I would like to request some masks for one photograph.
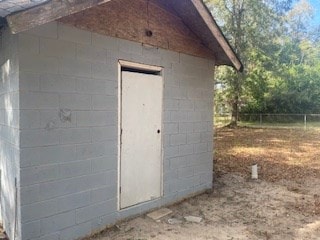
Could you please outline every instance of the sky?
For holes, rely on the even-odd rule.
[[[313,7],[314,11],[314,18],[311,24],[314,25],[320,25],[320,0],[309,0],[309,1]]]

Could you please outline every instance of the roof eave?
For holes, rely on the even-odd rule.
[[[210,31],[224,51],[229,61],[223,62],[225,61],[221,61],[220,65],[228,65],[233,67],[238,71],[242,72],[244,68],[243,64],[242,63],[224,35],[214,19],[206,5],[204,4],[202,0],[191,0],[192,3],[194,7],[195,7],[207,26]]]
[[[12,33],[17,33],[25,31],[37,26],[41,25],[57,20],[61,18],[84,10],[110,1],[112,0],[85,0],[87,1],[79,0],[52,0],[47,2],[46,2],[28,9],[13,13],[5,17],[10,28]]]

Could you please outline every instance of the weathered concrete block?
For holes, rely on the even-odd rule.
[[[100,173],[96,174],[88,175],[55,181],[44,183],[39,184],[39,198],[42,200],[50,199],[50,198],[62,196],[89,190],[92,188],[96,188],[104,186],[107,184],[109,178],[114,180],[114,173],[110,172],[109,174],[105,173]]]
[[[106,150],[104,142],[96,142],[98,143],[91,144],[87,144],[77,145],[76,149],[77,159],[90,159],[100,157],[106,155]]]
[[[76,82],[76,89],[78,93],[91,94],[104,94],[106,91],[106,83],[104,80],[100,80],[87,78],[78,78]]]
[[[59,170],[59,166],[57,165],[48,165],[46,166],[38,166],[26,168],[23,168],[20,173],[21,182],[21,186],[26,186],[38,183],[45,182],[57,179],[60,177]]]
[[[113,213],[109,214],[106,215],[102,216],[101,216],[92,220],[91,223],[91,228],[93,232],[94,232],[106,229],[105,228],[105,226],[110,225],[116,222],[117,217],[117,213]]]
[[[55,57],[39,55],[23,54],[18,55],[20,56],[19,61],[20,59],[19,65],[21,70],[24,71],[34,72],[43,73],[53,73],[58,74],[59,72],[59,59]]]
[[[194,125],[194,132],[198,132],[196,133],[202,132],[206,132],[208,129],[207,122],[203,122],[199,121],[200,122],[195,122]]]
[[[58,36],[58,27],[57,22],[54,21],[54,22],[47,23],[43,25],[35,27],[35,28],[28,30],[27,34],[35,35],[37,36],[51,38],[56,39]]]
[[[30,222],[36,220],[38,220],[42,218],[57,214],[58,210],[58,204],[56,199],[52,199],[54,200],[49,200],[41,202],[38,202],[34,204],[25,205],[21,207],[21,219],[22,223]]]
[[[117,96],[99,95],[95,95],[93,96],[92,97],[92,109],[95,110],[115,111],[117,110],[118,105],[118,101],[116,97]],[[106,88],[104,91],[106,92]]]
[[[180,63],[190,65],[195,68],[198,68],[207,69],[208,64],[208,60],[204,58],[191,56],[186,54],[180,53]]]
[[[195,100],[195,109],[198,110],[203,110],[208,111],[206,110],[210,109],[211,104],[210,104],[209,100],[203,99],[205,100]]]
[[[116,38],[111,37],[103,35],[98,34],[96,33],[92,33],[92,44],[93,46],[105,49],[107,49],[111,51],[116,52],[119,50],[119,40]]]
[[[183,111],[172,111],[171,114],[171,121],[174,122],[179,122],[179,123],[183,122],[187,122],[188,120],[188,113]]]
[[[42,236],[39,238],[33,239],[36,240],[59,240],[60,238],[60,233],[58,232],[56,232],[54,233]]]
[[[113,80],[116,81],[118,76],[117,63],[118,62],[113,62],[112,64],[110,63],[96,63],[92,64],[92,78],[97,79],[109,80]]]
[[[186,145],[180,145],[179,148],[179,152],[180,156],[184,156],[189,155],[194,153],[194,146],[193,144],[190,144]]]
[[[194,101],[192,100],[179,100],[179,109],[182,110],[194,110]]]
[[[76,114],[74,113],[69,109],[60,109],[58,110],[43,110],[39,111],[40,113],[40,128],[43,128],[49,130],[53,128],[67,128],[76,127]]]
[[[114,81],[108,81],[110,80],[106,81],[106,90],[105,94],[111,96],[117,96],[118,87],[117,82],[113,80]]]
[[[115,155],[106,155],[108,156],[104,156],[92,159],[91,161],[92,169],[91,168],[92,173],[104,172],[107,171],[112,170],[116,170],[117,168],[117,156]]]
[[[187,136],[187,142],[188,144],[193,143],[200,143],[201,141],[201,134],[199,133],[188,133]]]
[[[91,99],[90,95],[76,94],[61,94],[60,97],[60,108],[65,109],[71,109],[72,111],[77,110],[90,110],[91,108]]]
[[[76,55],[78,59],[94,62],[99,62],[106,63],[107,61],[107,51],[104,49],[86,45],[87,44],[77,44],[77,48]]]
[[[179,110],[179,100],[177,99],[166,99],[168,98],[164,99],[164,109],[167,110]]]
[[[48,56],[62,57],[65,58],[72,58],[74,59],[76,55],[76,45],[75,43],[63,41],[55,39],[44,38],[40,38],[40,54]]]
[[[58,207],[58,211],[60,212],[64,212],[79,208],[84,207],[89,205],[91,201],[91,191],[84,191],[86,192],[82,192],[68,195],[58,198],[57,199]]]
[[[91,32],[86,31],[70,26],[63,24],[58,24],[57,26],[58,38],[61,40],[73,42],[78,43],[87,44],[91,44]]]
[[[75,225],[71,227],[63,229],[61,232],[59,240],[64,240],[77,239],[80,237],[82,237],[91,233],[91,222],[86,222],[84,223]]]
[[[19,89],[22,90],[39,91],[40,89],[40,74],[38,73],[33,73],[24,71],[20,71],[19,74]]]
[[[76,210],[76,221],[78,224],[81,223],[86,222],[95,218],[99,217],[115,212],[117,207],[117,200],[115,199],[110,199],[110,200],[102,202],[97,204],[82,208]]]
[[[75,225],[75,211],[71,211],[67,212],[59,214],[46,218],[41,219],[40,223],[41,225],[40,231],[42,235],[55,232]]]
[[[21,187],[20,190],[21,200],[21,204],[22,206],[27,204],[31,204],[39,201],[40,197],[39,196],[39,185],[37,184],[35,185],[25,187]]]
[[[88,128],[73,128],[69,129],[64,129],[59,131],[60,143],[63,144],[82,143],[87,143],[91,142],[91,130]]]
[[[118,138],[118,128],[116,125],[112,126],[111,124],[111,126],[91,128],[92,141],[95,142],[110,140],[115,140],[115,142]]]
[[[20,128],[23,129],[29,129],[40,128],[41,124],[40,123],[40,112],[37,110],[20,110]]]
[[[142,55],[142,44],[122,39],[119,39],[119,51],[128,54],[128,53],[131,54]]]
[[[208,152],[208,146],[207,142],[202,142],[204,143],[200,143],[194,144],[194,149],[195,153],[203,153]]]
[[[175,157],[179,156],[179,146],[169,146],[171,147],[166,147],[164,150],[164,156],[165,160],[167,158]]]
[[[174,180],[178,178],[178,169],[174,168],[175,169],[166,170],[164,173],[163,181],[166,182],[168,182]]]
[[[20,159],[20,165],[22,168],[25,167],[36,166],[50,164],[54,164],[66,162],[71,162],[76,160],[76,146],[71,145],[65,146],[63,146],[59,145],[61,146],[56,146],[40,147],[23,149],[21,150]]]
[[[85,161],[78,161],[69,163],[61,164],[59,165],[60,173],[60,178],[66,179],[69,178],[80,176],[87,175],[91,173],[91,162],[87,160]]]
[[[178,87],[169,87],[164,89],[164,96],[165,98],[176,99],[186,99],[187,97],[187,90],[186,88]]]
[[[59,144],[59,134],[58,130],[49,130],[51,131],[39,129],[34,129],[36,130],[21,130],[20,133],[20,146],[23,147],[37,147],[41,146],[46,147],[46,146],[55,145]]]
[[[201,142],[212,142],[213,140],[213,134],[210,130],[210,132],[206,131],[208,132],[202,132],[201,135]]]
[[[39,53],[39,46],[40,46],[39,42],[40,38],[39,37],[34,35],[25,34],[21,33],[23,34],[19,34],[18,39],[19,37],[19,53],[40,54]]]
[[[41,74],[40,77],[40,87],[41,91],[47,92],[68,93],[75,93],[76,91],[76,78],[72,76],[68,76],[59,74]]]
[[[185,134],[174,134],[170,136],[170,144],[173,146],[186,144],[187,142],[187,135]]]
[[[22,239],[28,240],[32,240],[40,236],[40,221],[33,221],[35,222],[30,222],[25,224],[21,224],[21,235]]]
[[[204,173],[206,173],[208,168],[211,167],[212,167],[212,165],[208,163],[200,163],[202,164],[195,165],[194,168],[194,174],[197,175]]]
[[[194,171],[193,167],[188,166],[190,167],[186,167],[180,168],[178,170],[178,178],[185,178],[192,177],[194,175]]]
[[[113,111],[81,111],[77,112],[77,126],[80,127],[92,127],[105,126],[116,125],[117,115],[117,113]]]
[[[21,92],[20,95],[20,109],[33,109],[31,110],[40,109],[58,109],[59,107],[59,95],[54,93],[31,92],[30,92]]]
[[[179,124],[177,123],[167,123],[165,124],[164,125],[164,134],[175,134],[179,133]]]
[[[194,129],[194,124],[191,122],[179,122],[179,133],[193,133]]]
[[[187,117],[188,121],[194,122],[201,121],[202,119],[202,113],[198,111],[192,111],[187,113]]]
[[[116,199],[117,197],[117,186],[115,185],[110,185],[112,186],[108,186],[91,190],[91,203],[93,204],[101,202],[103,202],[107,201],[111,199]]]
[[[178,157],[170,158],[170,169],[175,169],[182,168],[186,166],[187,166],[187,158],[183,156],[184,157]]]
[[[171,63],[179,63],[180,61],[180,54],[176,52],[168,51],[170,50],[159,49],[161,57],[163,62],[168,63],[168,62]]]
[[[59,69],[62,74],[72,76],[83,77],[90,78],[92,75],[91,65],[90,62],[77,59],[59,59]]]

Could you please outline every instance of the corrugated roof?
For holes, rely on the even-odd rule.
[[[10,14],[15,12],[24,10],[29,8],[43,3],[49,1],[47,0],[0,0],[0,17],[4,17]]]

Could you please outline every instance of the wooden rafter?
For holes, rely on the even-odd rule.
[[[9,15],[6,18],[9,25],[12,33],[18,33],[49,22],[59,19],[65,16],[73,14],[84,10],[110,1],[111,0],[53,0],[29,9]]]
[[[225,53],[228,57],[232,63],[235,68],[239,71],[243,71],[243,66],[241,62],[231,47],[226,39],[210,13],[204,4],[201,0],[191,0],[191,1],[201,16],[207,26],[220,45],[223,49]]]

